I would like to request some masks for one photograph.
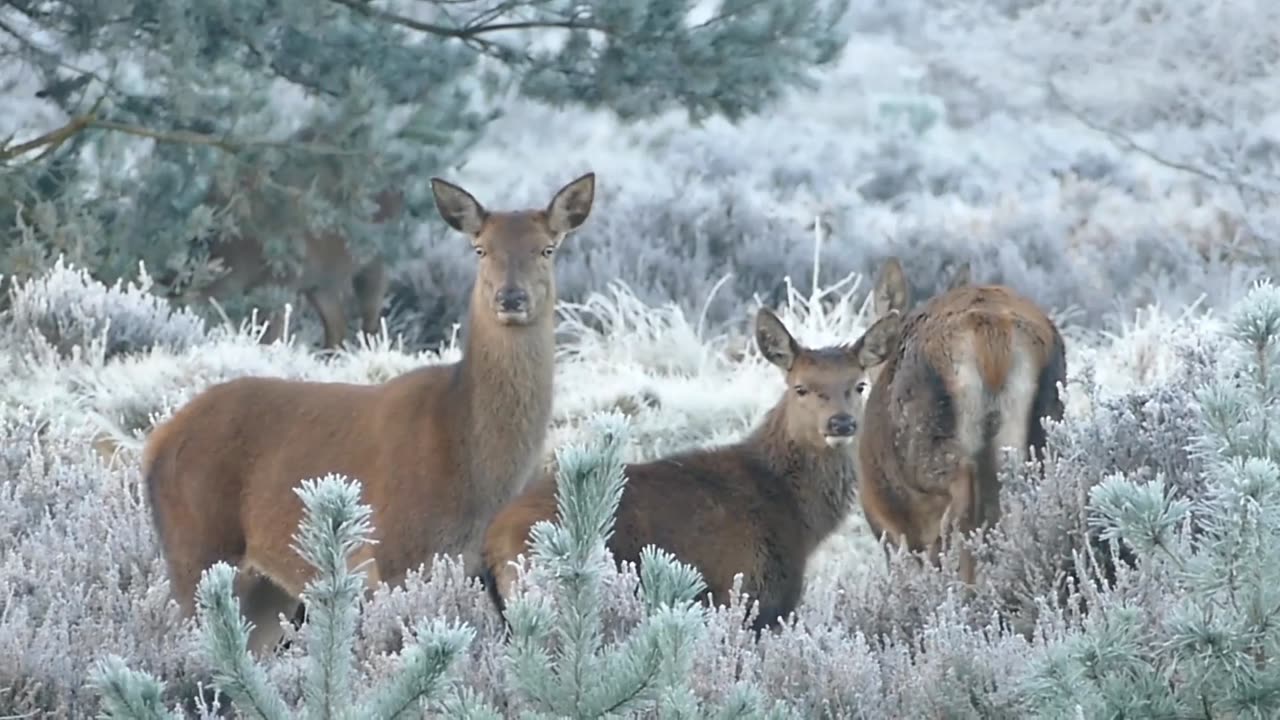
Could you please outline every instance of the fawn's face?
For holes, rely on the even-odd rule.
[[[489,212],[464,189],[440,179],[432,179],[433,192],[440,215],[451,227],[469,236],[478,264],[474,300],[484,302],[499,324],[511,326],[525,326],[551,314],[556,299],[554,256],[565,236],[583,224],[589,215],[594,195],[594,175],[589,173],[566,185],[556,193],[546,209]]]
[[[852,345],[817,348],[805,347],[796,342],[779,318],[769,310],[762,308],[757,317],[756,339],[763,356],[784,371],[787,383],[785,399],[788,432],[792,440],[818,447],[846,447],[853,443],[865,412],[867,398],[881,365],[895,348],[900,331],[900,314],[896,310],[879,319]]]

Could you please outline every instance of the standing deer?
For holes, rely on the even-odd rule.
[[[260,228],[255,232],[220,237],[210,249],[209,259],[220,261],[227,271],[206,286],[185,295],[186,302],[241,295],[265,285],[281,285],[305,297],[322,321],[324,336],[322,348],[336,349],[346,337],[345,299],[349,290],[354,291],[361,320],[361,331],[367,335],[376,335],[379,331],[381,308],[388,284],[384,260],[380,255],[358,265],[350,253],[345,236],[332,229],[304,229],[304,251],[299,268],[275,275],[270,268],[260,237],[266,229]],[[403,208],[403,193],[385,189],[373,197],[378,206],[370,222],[380,224],[399,215]],[[283,312],[275,311],[269,315],[261,342],[273,342],[283,334]],[[211,191],[208,199],[215,203],[220,197]]]
[[[964,533],[994,524],[999,517],[998,449],[1012,446],[1024,460],[1032,449],[1042,455],[1046,440],[1042,417],[1060,420],[1064,411],[1057,384],[1066,382],[1065,344],[1055,324],[1034,303],[1005,286],[953,283],[953,288],[930,299],[904,316],[900,343],[887,360],[867,400],[866,417],[859,449],[859,500],[872,531],[914,551],[927,550],[935,563],[939,562],[944,518]],[[905,313],[911,298],[899,259],[890,258],[883,267],[873,294],[876,314]],[[967,584],[974,583],[975,569],[971,551],[960,550],[960,575]]]
[[[736,573],[743,573],[743,589],[759,603],[753,628],[759,631],[791,613],[802,596],[807,558],[852,510],[855,484],[855,445],[867,393],[879,366],[896,343],[900,317],[896,311],[883,316],[853,345],[816,348],[801,347],[774,312],[762,307],[756,318],[756,343],[763,357],[783,371],[788,386],[775,405],[748,436],[733,444],[707,449],[692,449],[652,461],[625,465],[627,478],[608,545],[616,561],[638,562],[642,547],[653,543],[699,569],[708,585],[701,598],[726,603]],[[502,613],[516,574],[516,556],[527,554],[529,529],[538,521],[556,519],[556,478],[545,475],[498,513],[486,533],[484,553],[490,597]]]
[[[342,168],[336,157],[321,157],[317,162],[286,164],[275,182],[266,180],[250,169],[237,178],[239,192],[229,194],[214,186],[205,194],[204,203],[216,206],[237,204],[243,230],[216,238],[210,247],[209,260],[220,261],[226,271],[207,286],[180,294],[186,303],[238,296],[265,285],[278,285],[306,298],[321,320],[324,332],[323,348],[334,349],[344,341],[347,328],[344,305],[348,292],[354,291],[360,315],[362,332],[372,336],[379,332],[381,306],[389,283],[382,254],[358,264],[348,248],[348,238],[335,229],[312,227],[300,199],[302,187],[313,184],[331,200],[341,183]],[[302,250],[299,266],[276,275],[271,269],[263,245],[263,237],[283,236],[301,232]],[[402,191],[388,188],[371,195],[376,207],[367,221],[379,225],[402,216],[406,199]],[[262,342],[275,342],[283,333],[283,311],[270,312]],[[298,142],[314,142],[321,138],[321,131],[310,127],[293,138]]]
[[[357,553],[354,561],[374,560],[367,584],[399,584],[407,571],[429,562],[435,554],[462,555],[469,572],[478,575],[482,536],[491,517],[540,467],[551,412],[554,365],[555,252],[567,234],[585,223],[594,200],[594,174],[586,174],[560,189],[545,209],[489,212],[466,190],[438,178],[431,181],[437,209],[449,226],[468,237],[479,265],[471,296],[463,354],[457,363],[421,367],[378,385],[295,381],[250,376],[215,385],[196,396],[151,434],[144,449],[143,472],[174,595],[187,616],[194,611],[193,593],[203,569],[220,560],[240,567],[236,588],[246,617],[255,624],[249,643],[257,653],[279,641],[278,613],[294,614],[300,593],[313,571],[290,546],[303,509],[294,489],[304,479],[339,472],[362,482],[363,501],[371,506],[375,543]]]

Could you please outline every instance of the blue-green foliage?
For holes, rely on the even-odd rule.
[[[304,504],[304,516],[295,537],[297,551],[318,571],[302,593],[308,608],[308,620],[304,628],[307,663],[301,716],[317,720],[366,719],[390,720],[417,716],[416,710],[425,702],[445,702],[448,688],[447,674],[472,641],[475,631],[464,625],[424,618],[417,623],[414,642],[400,653],[401,669],[387,684],[365,691],[354,682],[352,649],[365,573],[347,566],[352,553],[370,540],[369,507],[360,503],[359,484],[330,475],[318,480],[305,480],[297,491]],[[213,671],[215,685],[229,696],[240,714],[265,720],[280,720],[296,716],[280,694],[271,684],[263,667],[248,653],[249,624],[240,613],[240,603],[233,591],[236,569],[220,561],[205,571],[196,591],[201,647]],[[163,685],[148,674],[130,670],[119,657],[108,655],[98,665],[91,680],[101,693],[107,718],[136,719],[168,717],[162,703]],[[475,704],[469,693],[450,701]]]
[[[1280,577],[1280,408],[1277,404],[1280,356],[1280,289],[1264,282],[1253,289],[1233,311],[1216,377],[1210,378],[1196,395],[1200,431],[1191,448],[1205,468],[1199,484],[1182,483],[1186,497],[1179,497],[1163,476],[1139,483],[1120,475],[1109,477],[1090,491],[1091,521],[1106,538],[1127,544],[1134,552],[1136,567],[1095,598],[1095,607],[1078,631],[1049,646],[1035,673],[1022,686],[1033,717],[1265,718],[1280,715],[1280,623]]]
[[[42,96],[71,116],[91,117],[84,128],[64,139],[14,156],[0,146],[0,197],[17,201],[0,203],[0,267],[21,280],[50,265],[60,252],[107,283],[136,274],[140,259],[161,282],[159,289],[176,293],[206,286],[219,272],[208,264],[211,240],[237,231],[258,236],[274,272],[297,266],[305,232],[331,228],[343,233],[357,259],[380,253],[393,264],[416,250],[407,243],[414,221],[435,221],[426,179],[460,159],[502,109],[509,90],[553,103],[609,108],[631,121],[683,107],[694,120],[718,114],[736,119],[763,109],[789,87],[806,84],[809,68],[834,60],[845,40],[838,26],[847,0],[726,1],[710,18],[690,22],[691,0],[529,0],[431,0],[413,4],[414,16],[361,0],[234,0],[230,2],[126,0],[39,3],[19,0],[9,4],[6,26],[21,58],[45,80]],[[407,212],[381,225],[370,223],[370,195],[386,188],[403,192]],[[220,299],[234,319],[258,301],[273,304],[270,285]],[[249,174],[259,178],[252,190],[242,184]],[[105,68],[89,57],[107,57]]]
[[[650,613],[632,633],[611,647],[606,647],[602,617],[603,577],[610,567],[605,544],[612,533],[615,513],[625,483],[622,456],[627,430],[621,416],[613,415],[596,420],[591,443],[558,450],[557,497],[558,524],[540,520],[530,531],[531,556],[538,569],[550,579],[548,595],[515,597],[506,610],[511,629],[509,661],[515,682],[539,716],[581,718],[630,713],[684,699],[692,648],[702,628],[702,613],[693,598],[705,587],[697,570],[650,546],[641,557],[642,592]]]

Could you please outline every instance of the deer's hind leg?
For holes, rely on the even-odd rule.
[[[376,335],[380,329],[380,321],[383,299],[388,287],[388,281],[384,260],[380,257],[376,257],[360,268],[353,278],[353,287],[360,313],[363,332],[367,335]]]
[[[324,330],[323,348],[328,351],[338,348],[346,337],[346,320],[340,292],[326,287],[317,287],[306,291],[305,295],[312,306],[320,317]]]
[[[977,528],[980,509],[984,500],[981,486],[978,479],[976,464],[969,459],[961,459],[956,464],[950,477],[950,499],[939,524],[937,539],[932,544],[930,550],[935,562],[940,561],[941,545],[954,529],[962,539],[968,539],[973,530]],[[976,570],[976,562],[972,552],[962,544],[959,549],[959,575],[966,585],[974,585]]]

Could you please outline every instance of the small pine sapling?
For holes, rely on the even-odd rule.
[[[626,637],[607,648],[600,606],[610,559],[607,547],[626,480],[622,453],[627,437],[626,417],[616,412],[596,415],[587,425],[592,441],[557,449],[557,523],[541,521],[530,530],[531,573],[526,579],[538,592],[516,593],[505,609],[511,630],[507,655],[511,686],[535,707],[519,716],[582,718],[656,716],[662,718],[775,719],[800,717],[781,701],[770,701],[761,689],[747,682],[735,684],[718,707],[711,707],[695,694],[689,683],[695,644],[702,640],[707,620],[705,609],[695,600],[706,587],[699,572],[653,544],[641,549],[639,579],[646,615]]]
[[[557,524],[541,520],[530,531],[531,579],[544,594],[518,593],[506,607],[511,630],[507,657],[514,688],[537,708],[530,717],[594,718],[689,706],[694,701],[687,686],[694,644],[700,640],[705,621],[703,609],[694,599],[705,587],[699,572],[652,545],[643,550],[640,567],[641,585],[647,615],[624,639],[606,648],[601,611],[603,579],[610,562],[606,547],[625,482],[622,454],[627,428],[623,416],[613,413],[596,417],[587,427],[593,438],[589,443],[558,448]]]
[[[304,505],[304,516],[294,537],[297,551],[318,571],[302,594],[309,610],[302,634],[307,653],[302,715],[295,715],[247,650],[249,623],[244,619],[233,591],[236,569],[221,561],[205,571],[197,590],[200,642],[214,670],[215,685],[232,699],[239,714],[264,720],[304,717],[319,720],[369,719],[388,720],[419,716],[422,704],[430,702],[467,708],[470,717],[493,717],[493,712],[469,694],[450,691],[447,681],[449,670],[470,645],[475,633],[469,626],[437,620],[421,620],[416,629],[416,642],[401,652],[401,670],[382,686],[358,693],[352,682],[353,647],[364,580],[362,568],[348,568],[349,556],[370,539],[370,508],[360,502],[359,483],[331,475],[318,480],[304,480],[296,490]],[[163,707],[163,684],[147,673],[130,670],[119,657],[109,656],[99,663],[91,680],[102,696],[105,717],[123,720],[147,720],[181,717]]]

